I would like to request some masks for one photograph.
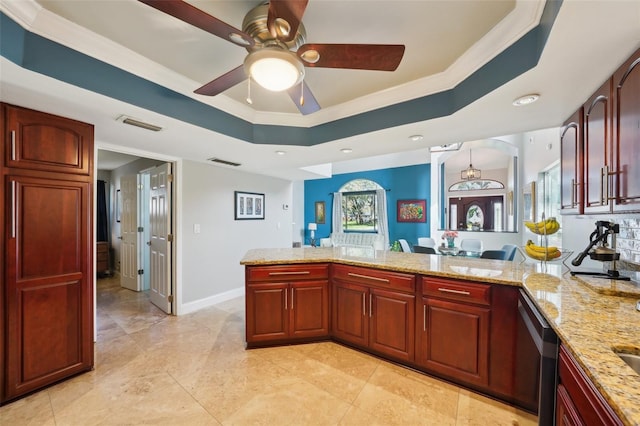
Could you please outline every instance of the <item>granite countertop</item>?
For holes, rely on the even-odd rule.
[[[397,271],[470,280],[523,287],[533,300],[598,389],[625,424],[640,425],[640,376],[636,373],[614,353],[613,348],[640,355],[640,312],[635,310],[636,301],[640,300],[640,287],[637,283],[583,276],[572,277],[561,263],[523,263],[473,258],[393,252],[351,247],[324,248],[256,249],[248,251],[241,261],[242,265],[262,265],[329,262]]]

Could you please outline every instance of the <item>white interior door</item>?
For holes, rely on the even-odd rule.
[[[152,303],[167,313],[171,313],[172,298],[171,266],[172,268],[171,253],[172,232],[171,227],[171,164],[168,163],[150,170],[150,207],[149,211],[150,219],[150,299]]]
[[[138,271],[139,267],[138,242],[138,179],[137,175],[131,175],[129,176],[122,176],[120,180],[120,187],[122,204],[121,217],[121,244],[120,251],[121,255],[120,264],[121,286],[136,291],[141,291],[140,278]]]

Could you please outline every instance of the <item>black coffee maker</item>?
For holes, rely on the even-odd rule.
[[[616,250],[616,236],[619,232],[619,225],[612,222],[604,221],[597,221],[595,230],[590,235],[590,242],[586,249],[570,262],[575,266],[579,266],[587,255],[592,259],[604,262],[612,262],[612,268],[605,272],[588,272],[572,271],[570,275],[589,275],[598,277],[625,280],[631,279],[620,275],[616,268],[616,261],[620,259],[620,254]],[[611,245],[609,245],[609,236],[611,236]]]

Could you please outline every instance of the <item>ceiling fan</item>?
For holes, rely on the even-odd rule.
[[[302,114],[309,114],[319,110],[320,106],[309,88],[304,81],[305,67],[314,67],[390,71],[395,71],[404,55],[405,45],[361,44],[306,44],[306,31],[301,20],[309,0],[275,0],[259,5],[248,12],[243,21],[242,31],[181,0],[138,0],[141,2],[192,25],[245,48],[249,52],[243,64],[195,90],[198,94],[214,96],[249,78],[269,90],[287,92]]]

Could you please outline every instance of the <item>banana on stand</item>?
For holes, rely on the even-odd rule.
[[[529,230],[535,234],[540,235],[551,235],[555,233],[560,229],[560,225],[555,217],[551,217],[544,220],[538,222],[526,221],[524,223]]]
[[[562,254],[561,250],[554,246],[545,247],[537,245],[531,240],[528,240],[524,248],[527,255],[533,259],[542,261],[546,261],[555,259],[560,257]]]

